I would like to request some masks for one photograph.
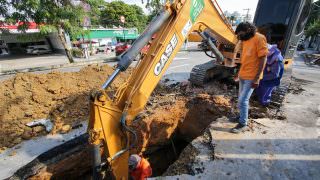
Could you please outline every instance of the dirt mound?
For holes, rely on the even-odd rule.
[[[36,119],[47,118],[51,119],[54,124],[54,128],[52,133],[66,133],[74,127],[78,126],[80,122],[88,119],[89,106],[89,96],[93,90],[99,88],[109,75],[113,72],[113,68],[107,66],[100,66],[94,65],[82,69],[78,72],[70,72],[64,73],[55,71],[47,74],[40,74],[26,73],[18,74],[13,78],[3,82],[0,88],[0,147],[11,147],[19,143],[25,139],[29,139],[33,137],[46,134],[45,127],[38,126],[31,128],[25,124]],[[132,126],[136,131],[138,138],[137,147],[133,152],[143,152],[147,147],[149,152],[154,148],[170,143],[170,139],[176,134],[185,140],[190,141],[201,134],[204,129],[214,120],[222,116],[234,114],[237,91],[235,86],[229,86],[216,82],[209,84],[204,88],[193,87],[186,82],[166,86],[158,85],[150,98],[144,111],[138,115],[132,124]],[[127,79],[131,71],[127,73],[121,74],[112,85],[111,89],[115,89]]]
[[[94,65],[83,68],[78,72],[60,72],[54,71],[47,74],[22,73],[18,74],[13,78],[2,82],[0,89],[0,147],[11,147],[19,143],[24,139],[29,139],[34,136],[46,134],[44,128],[40,126],[32,128],[27,127],[25,124],[35,119],[50,118],[55,125],[53,133],[58,132],[62,129],[64,125],[76,126],[79,122],[88,119],[88,98],[91,91],[100,87],[109,75],[113,72],[113,68],[109,66],[100,66]],[[124,82],[128,78],[128,73],[119,76],[111,88],[115,88]]]

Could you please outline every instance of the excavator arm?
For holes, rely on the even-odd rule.
[[[157,37],[151,42],[150,47],[147,53],[137,64],[128,80],[111,96],[105,91],[103,91],[95,96],[91,103],[90,121],[89,122],[88,131],[90,138],[90,142],[93,146],[95,179],[101,178],[99,172],[104,163],[101,162],[100,146],[103,150],[102,158],[106,160],[112,172],[115,179],[128,179],[128,165],[129,149],[133,146],[133,142],[129,142],[129,136],[135,136],[134,131],[129,127],[136,115],[143,110],[148,99],[154,89],[188,36],[192,32],[196,32],[200,33],[206,30],[210,30],[222,45],[235,46],[237,41],[234,32],[223,16],[216,2],[209,0],[177,0],[172,3],[167,3],[164,7],[163,11],[153,20],[143,34],[139,37],[128,51],[118,57],[119,61],[117,66],[114,72],[105,83],[102,88],[107,89],[118,74],[127,69],[133,60],[144,46],[149,42],[155,33]]]

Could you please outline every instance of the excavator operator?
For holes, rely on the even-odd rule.
[[[238,39],[242,42],[241,65],[240,70],[238,75],[239,79],[239,93],[238,106],[240,113],[240,117],[233,120],[238,122],[237,126],[230,130],[233,133],[238,133],[246,131],[248,128],[248,117],[249,101],[254,89],[258,87],[260,79],[262,79],[263,72],[266,62],[266,58],[268,54],[268,49],[267,42],[265,36],[261,34],[256,31],[256,27],[252,24],[248,22],[243,22],[238,25],[235,32]]]

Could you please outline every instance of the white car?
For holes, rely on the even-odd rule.
[[[97,46],[97,51],[100,52],[105,52],[107,47],[105,46],[107,45],[104,44],[100,45],[98,48]]]
[[[35,48],[30,51],[26,53],[31,54],[39,55],[42,54],[47,54],[53,52],[49,49],[41,48]]]
[[[0,56],[10,55],[9,54],[9,52],[4,48],[0,48]]]
[[[26,50],[27,54],[34,54],[33,51],[40,48],[42,49],[49,50],[51,51],[49,46],[47,45],[31,45],[33,46],[28,46]]]
[[[116,44],[112,42],[108,42],[107,47],[112,51],[114,51],[116,46]]]

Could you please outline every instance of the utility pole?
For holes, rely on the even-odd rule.
[[[245,18],[245,21],[248,21],[249,17],[249,15],[250,9],[248,8],[246,9],[242,9],[245,11],[247,11]]]
[[[124,16],[120,16],[120,23],[121,21],[123,28],[122,26],[123,33],[123,37],[125,42],[126,42],[125,37],[125,28],[124,30],[125,22],[125,17]]]

